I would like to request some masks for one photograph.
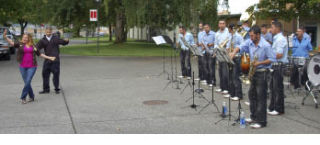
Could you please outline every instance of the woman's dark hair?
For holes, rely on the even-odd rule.
[[[255,34],[261,34],[261,30],[259,26],[255,25],[253,26],[252,26],[250,30],[249,31],[249,32],[253,32]]]

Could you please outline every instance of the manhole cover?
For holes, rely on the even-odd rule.
[[[160,100],[152,100],[148,101],[144,101],[143,104],[148,105],[161,105],[168,104],[168,101]]]

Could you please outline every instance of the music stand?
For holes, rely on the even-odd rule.
[[[184,37],[180,37],[181,40],[186,47],[190,50],[193,55],[198,56],[203,56],[203,54],[199,51],[195,45],[191,45],[186,41]],[[188,82],[180,93],[181,95],[189,85],[191,88],[192,86],[190,82],[190,80],[188,80]]]
[[[159,35],[161,36],[152,37],[152,38],[155,42],[157,45],[166,44],[170,44],[173,49],[172,49],[170,58],[172,59],[170,59],[171,65],[171,77],[170,75],[165,69],[165,52],[163,47],[163,71],[159,76],[163,74],[168,74],[168,79],[169,81],[165,87],[164,90],[171,84],[173,85],[173,83],[178,82],[176,78],[174,78],[173,63],[173,53],[176,49],[175,45],[174,44],[170,38],[171,37],[169,37],[165,35]],[[176,89],[180,89],[179,86],[179,85],[178,83]]]
[[[157,76],[159,76],[167,74],[168,76],[167,80],[168,79],[169,81],[170,77],[169,79],[169,74],[166,70],[166,66],[165,53],[165,48],[163,47],[162,51],[163,49],[162,61],[163,59],[163,71]],[[164,44],[169,44],[164,38],[163,36],[156,36],[151,38],[153,39],[153,40],[158,46]]]
[[[229,71],[231,66],[231,69],[234,64],[233,60],[229,57],[225,49],[220,47],[219,45],[219,48],[215,49],[214,48],[213,54],[215,54],[214,58],[215,57],[216,57],[218,62],[224,62],[228,63]],[[229,102],[228,115],[228,126],[231,120],[231,97],[229,97],[228,102]],[[221,115],[222,117],[222,119],[214,123],[217,124],[222,121],[226,119],[225,116]]]

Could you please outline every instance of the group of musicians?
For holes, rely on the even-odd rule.
[[[250,117],[245,120],[250,123],[250,127],[257,129],[267,126],[267,114],[274,116],[285,114],[284,99],[283,66],[289,62],[288,57],[288,51],[292,49],[292,56],[309,58],[309,53],[312,49],[310,36],[306,35],[304,27],[299,27],[293,40],[293,47],[289,48],[287,39],[283,34],[283,25],[277,20],[272,20],[270,29],[265,24],[260,27],[255,25],[250,28],[247,21],[242,23],[237,24],[238,28],[233,24],[227,25],[225,20],[220,20],[218,24],[218,28],[217,32],[212,31],[209,24],[199,24],[199,32],[197,38],[197,43],[195,43],[193,36],[190,32],[187,32],[185,27],[179,27],[180,32],[179,43],[181,47],[181,62],[182,76],[191,79],[191,73],[190,52],[189,48],[185,46],[181,40],[183,37],[191,45],[196,45],[203,56],[198,56],[199,79],[202,84],[206,84],[210,87],[216,86],[216,79],[215,75],[216,69],[216,63],[219,63],[219,70],[220,86],[215,91],[223,94],[224,97],[237,101],[243,99],[242,87],[242,83],[240,79],[241,69],[241,56],[246,53],[250,57],[250,61],[255,69],[254,73],[250,81],[250,88],[248,93],[250,110]],[[229,64],[225,62],[215,62],[217,61],[214,53],[214,49],[220,49],[225,40],[229,40],[226,46],[222,47],[229,53],[229,57],[234,61],[234,64]],[[299,74],[296,65],[293,72],[291,83],[297,88],[301,83],[296,79]],[[270,90],[270,103],[268,108],[267,103],[268,87]],[[238,30],[245,31],[244,36],[239,34]]]

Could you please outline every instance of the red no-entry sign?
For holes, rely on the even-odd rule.
[[[97,9],[90,9],[90,21],[98,21],[98,18]]]

